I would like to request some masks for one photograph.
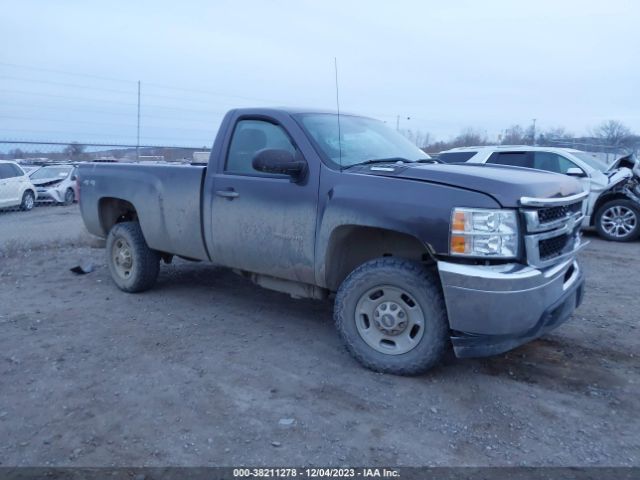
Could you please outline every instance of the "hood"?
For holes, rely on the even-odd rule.
[[[51,177],[53,178],[49,178],[39,179],[35,180],[31,179],[32,184],[35,186],[51,186],[56,185],[60,183],[65,179],[57,177]]]
[[[504,207],[518,207],[520,197],[551,198],[568,196],[583,192],[582,186],[579,181],[568,176],[518,167],[460,163],[462,164],[442,164],[392,165],[385,169],[394,171],[378,171],[379,165],[367,165],[358,170],[358,173],[367,173],[416,180],[432,182],[486,193],[494,198]]]

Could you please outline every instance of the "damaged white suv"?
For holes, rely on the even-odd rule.
[[[584,221],[583,227],[588,228],[595,227],[600,236],[608,240],[617,241],[630,241],[640,236],[640,162],[631,156],[622,157],[609,166],[593,154],[578,150],[566,148],[519,146],[483,146],[481,147],[460,147],[440,153],[438,160],[447,163],[469,162],[508,165],[548,171],[577,177],[581,182],[584,189],[590,193],[588,201],[583,204]]]

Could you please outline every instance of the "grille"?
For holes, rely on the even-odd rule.
[[[563,218],[568,214],[569,210],[567,206],[558,206],[554,207],[544,208],[538,211],[538,216],[540,223],[547,223]]]
[[[541,224],[548,223],[564,218],[571,214],[581,211],[581,203],[579,202],[569,205],[557,206],[553,207],[549,207],[538,210],[538,219]]]
[[[558,256],[562,254],[568,242],[571,237],[567,234],[563,234],[558,236],[547,239],[541,240],[540,239],[539,246],[540,259],[547,260]]]

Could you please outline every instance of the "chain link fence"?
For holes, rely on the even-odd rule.
[[[11,160],[23,165],[44,165],[54,163],[103,162],[167,162],[190,163],[207,163],[210,151],[210,146],[193,147],[187,146],[135,145],[86,143],[42,142],[25,142],[0,140],[0,160]]]

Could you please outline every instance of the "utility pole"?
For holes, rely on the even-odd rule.
[[[396,120],[396,130],[399,131],[400,131],[400,115],[397,115]],[[406,120],[410,120],[412,118],[408,116],[407,115]]]
[[[141,83],[142,82],[138,81],[137,100],[137,130],[136,153],[136,158],[139,163],[139,157],[140,157],[139,153],[140,139],[140,110],[141,88]]]

